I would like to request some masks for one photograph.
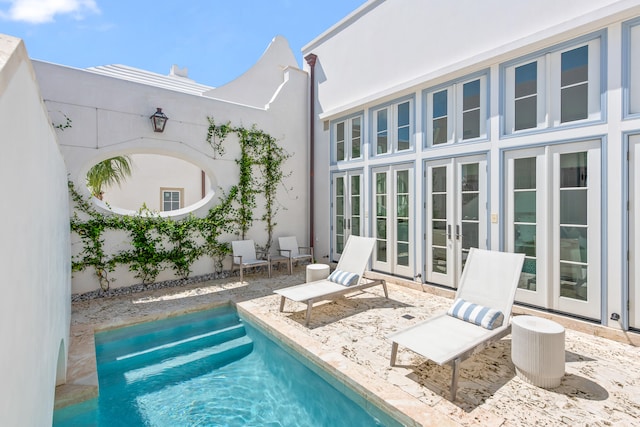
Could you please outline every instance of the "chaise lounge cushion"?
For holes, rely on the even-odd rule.
[[[358,283],[359,278],[359,274],[339,270],[335,270],[328,278],[329,281],[345,286],[350,286],[354,284]]]
[[[454,317],[483,327],[490,330],[494,329],[501,326],[504,320],[504,316],[501,311],[463,300],[465,299],[458,298],[447,312],[447,314]]]

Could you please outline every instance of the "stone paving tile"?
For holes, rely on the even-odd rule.
[[[279,296],[272,293],[274,289],[295,285],[304,281],[305,267],[299,265],[291,276],[277,271],[271,280],[260,274],[248,275],[244,284],[236,277],[116,297],[74,303],[72,307],[72,332],[81,334],[73,341],[84,344],[92,330],[114,327],[202,309],[217,303],[233,301],[260,315],[270,327],[305,343],[304,347],[314,348],[319,358],[326,357],[340,370],[357,368],[358,375],[382,400],[400,402],[417,424],[432,425],[446,424],[468,426],[551,426],[572,425],[595,426],[640,426],[640,347],[600,337],[596,334],[621,336],[599,329],[592,334],[566,329],[566,373],[559,387],[549,391],[530,385],[517,376],[510,357],[511,340],[509,335],[461,364],[458,394],[455,402],[449,401],[450,367],[437,365],[401,347],[396,367],[389,367],[391,344],[385,337],[394,331],[405,328],[448,308],[452,301],[444,291],[426,292],[389,283],[389,299],[385,298],[380,286],[333,301],[314,306],[310,326],[304,327],[305,305],[287,301],[284,313],[278,312]],[[86,382],[92,356],[71,349],[68,384]],[[627,334],[632,342],[638,342],[637,336]],[[80,378],[72,378],[75,372]]]

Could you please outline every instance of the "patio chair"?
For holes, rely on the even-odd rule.
[[[271,263],[268,255],[266,255],[266,259],[258,259],[256,252],[254,240],[231,241],[232,249],[232,271],[237,268],[239,269],[241,283],[243,280],[243,272],[245,268],[249,268],[263,266],[267,266],[269,278],[271,277]]]
[[[327,279],[320,280],[273,291],[281,296],[279,312],[283,312],[286,299],[307,303],[305,326],[309,325],[312,307],[315,302],[328,300],[332,300],[345,294],[360,290],[377,285],[383,285],[385,297],[388,298],[386,282],[380,278],[375,280],[362,277],[372,252],[376,239],[356,236],[350,236],[346,244],[336,269]]]
[[[302,247],[298,245],[296,236],[288,236],[278,238],[279,246],[279,255],[288,259],[289,274],[292,274],[293,263],[295,262],[307,260],[311,263],[313,262],[313,247]],[[302,250],[308,253],[301,253]]]
[[[453,369],[450,392],[452,401],[455,401],[460,362],[485,348],[490,343],[507,335],[511,328],[510,319],[512,307],[524,259],[524,255],[471,248],[453,304],[448,311],[388,336],[392,343],[390,365],[395,366],[398,348],[401,345],[420,355],[425,357],[440,365],[451,363]],[[492,319],[499,320],[503,319],[502,323],[491,324]]]

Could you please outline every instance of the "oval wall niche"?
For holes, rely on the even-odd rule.
[[[200,201],[208,195],[211,189],[211,183],[209,178],[201,168],[187,161],[166,155],[154,154],[129,154],[125,156],[129,159],[131,174],[122,178],[120,184],[103,185],[99,195],[87,182],[89,191],[116,211],[130,211],[137,212],[144,206],[152,211],[170,215],[172,211],[188,212],[190,206],[198,207]],[[112,168],[119,167],[116,161]]]

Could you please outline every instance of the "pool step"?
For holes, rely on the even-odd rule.
[[[174,341],[169,341],[163,340],[161,344],[155,346],[156,342],[150,342],[146,348],[142,348],[138,346],[125,353],[121,347],[117,353],[109,352],[103,352],[99,357],[99,373],[105,375],[115,371],[122,370],[124,365],[129,370],[146,365],[154,364],[170,358],[194,352],[209,347],[218,346],[227,342],[247,336],[244,326],[240,323],[225,328],[186,337],[187,338],[174,337]]]
[[[115,360],[128,354],[144,351],[149,348],[159,347],[180,340],[196,337],[209,332],[220,331],[240,323],[236,313],[227,310],[212,316],[210,313],[198,313],[136,325],[112,331],[96,333],[96,355],[99,362]]]

